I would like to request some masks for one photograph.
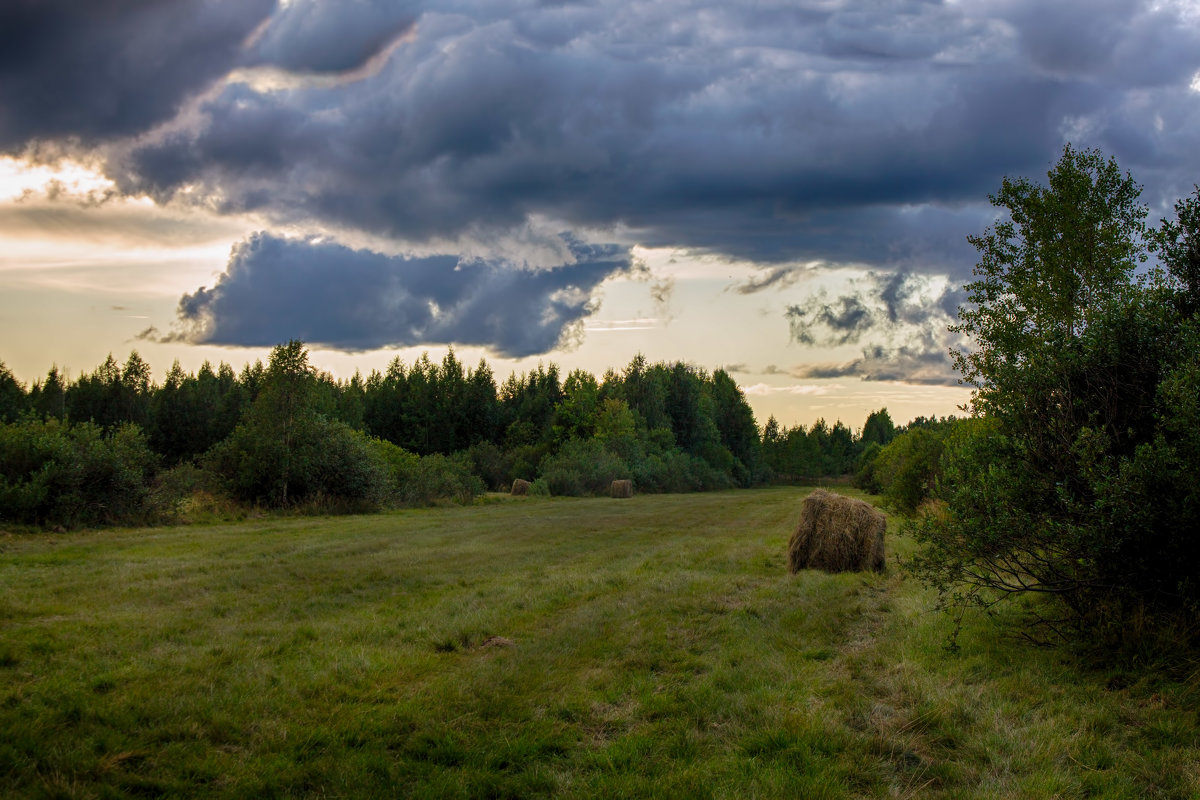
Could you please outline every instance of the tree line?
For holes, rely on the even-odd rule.
[[[885,445],[896,432],[886,410],[873,413],[859,436],[839,421],[782,429],[772,417],[761,432],[743,393],[725,370],[709,372],[684,363],[650,363],[639,353],[622,371],[608,370],[600,379],[580,369],[565,375],[552,363],[498,382],[486,360],[467,368],[450,348],[439,362],[424,354],[410,365],[395,358],[385,370],[340,380],[311,366],[304,343],[293,341],[276,347],[265,366],[260,360],[237,371],[225,363],[186,373],[176,361],[159,385],[136,350],[122,365],[110,355],[98,368],[69,382],[55,366],[28,389],[0,362],[0,420],[5,426],[0,455],[0,515],[35,524],[91,524],[129,520],[129,511],[167,496],[202,486],[242,503],[284,507],[315,501],[371,506],[428,502],[444,497],[468,499],[486,489],[504,490],[516,477],[532,481],[535,493],[574,495],[604,492],[612,480],[630,478],[642,492],[709,490],[843,474],[854,470],[866,447]],[[81,463],[117,441],[132,461],[123,481],[100,480],[50,466],[64,460]],[[137,494],[144,501],[113,504],[98,491],[61,503],[86,486]]]

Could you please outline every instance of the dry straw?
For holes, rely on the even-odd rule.
[[[794,573],[801,569],[819,569],[829,572],[859,571],[870,570],[882,572],[885,567],[884,534],[886,527],[886,517],[868,503],[817,489],[803,501],[799,523],[788,544],[789,571]]]
[[[629,498],[633,496],[633,485],[631,480],[626,479],[624,480],[613,480],[610,486],[610,496],[614,498]]]
[[[527,481],[522,479],[514,479],[511,489],[511,495],[516,496],[524,496],[528,495],[531,484]]]

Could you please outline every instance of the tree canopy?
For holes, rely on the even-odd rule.
[[[1182,203],[1176,220],[1148,232],[1136,182],[1098,151],[1066,148],[1044,184],[1006,179],[992,200],[1005,217],[971,241],[981,254],[957,330],[968,335],[975,347],[954,356],[965,381],[975,387],[970,409],[978,424],[963,426],[947,439],[939,493],[947,506],[922,518],[917,531],[929,547],[915,563],[920,573],[956,603],[988,603],[1013,594],[1036,593],[1054,598],[1041,620],[1060,629],[1102,626],[1147,609],[1168,614],[1190,607],[1200,596],[1193,569],[1200,555],[1200,462],[1197,458],[1200,322],[1192,309],[1191,260],[1196,233],[1195,200]],[[1167,269],[1144,269],[1150,242],[1157,242]]]

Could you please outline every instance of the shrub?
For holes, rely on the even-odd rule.
[[[154,514],[148,485],[157,463],[139,427],[131,424],[122,425],[106,436],[97,425],[89,423],[70,426],[53,419],[45,421],[27,420],[0,426],[0,518],[26,524],[75,526],[88,525],[131,524],[147,521]]]
[[[634,483],[640,492],[682,492],[715,490],[733,488],[735,482],[729,475],[718,470],[702,459],[674,449],[658,454],[652,454],[630,468]]]
[[[549,451],[548,447],[542,443],[538,445],[523,445],[517,446],[507,451],[506,458],[508,464],[504,482],[511,484],[511,481],[518,478],[529,479],[538,473],[538,466],[547,455]]]
[[[940,471],[943,431],[926,428],[917,428],[901,434],[879,452],[872,465],[872,478],[890,506],[902,513],[911,514],[926,500],[933,496]]]
[[[202,460],[202,465],[220,477],[227,492],[238,500],[280,507],[309,502],[317,496],[339,501],[377,505],[385,500],[388,493],[388,464],[380,455],[379,447],[365,436],[342,423],[312,414],[294,426],[287,441],[274,435],[272,431],[252,424],[240,424],[229,438],[215,446]]]
[[[512,484],[512,479],[508,477],[512,467],[512,458],[490,442],[480,442],[470,447],[466,452],[468,457],[471,461],[474,473],[479,476],[489,490],[500,491]]]
[[[871,494],[880,494],[882,490],[876,472],[876,461],[883,448],[878,441],[869,441],[865,446],[856,463],[855,474],[852,481],[853,485]]]
[[[436,454],[421,457],[405,471],[396,475],[398,483],[397,492],[399,500],[406,505],[424,506],[431,505],[440,500],[468,503],[485,491],[483,481],[473,472],[472,463],[465,453],[459,453],[448,457]]]
[[[558,453],[543,459],[540,471],[552,494],[574,496],[585,494],[599,495],[607,493],[612,481],[625,477],[630,473],[625,463],[596,439],[573,439],[566,442]]]

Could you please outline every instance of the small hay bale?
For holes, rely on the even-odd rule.
[[[610,496],[614,498],[629,498],[633,496],[633,487],[632,480],[624,479],[626,480],[613,480],[610,486]]]
[[[817,489],[803,500],[799,524],[788,543],[789,572],[794,573],[801,569],[820,569],[827,572],[861,571],[868,570],[883,572],[885,567],[884,534],[886,527],[886,517],[868,503]]]
[[[516,496],[527,496],[532,483],[522,479],[514,479],[511,489],[511,495]]]

